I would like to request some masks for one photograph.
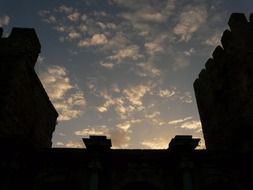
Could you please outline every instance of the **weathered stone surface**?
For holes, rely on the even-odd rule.
[[[14,28],[8,38],[0,38],[0,82],[1,86],[0,91],[0,136],[1,146],[40,147],[51,147],[51,142],[52,134],[55,128],[56,123],[57,113],[50,101],[37,75],[33,69],[40,51],[40,44],[34,29],[30,29]]]
[[[213,59],[209,59],[206,65],[206,69],[200,72],[199,77],[194,84],[194,88],[202,124],[207,149],[214,150],[253,150],[253,142],[252,138],[250,135],[253,125],[253,57],[253,32],[252,23],[248,22],[246,18],[243,14],[235,13],[230,16],[229,23],[231,31],[227,30],[224,32],[221,40],[223,47],[219,46],[213,51]]]

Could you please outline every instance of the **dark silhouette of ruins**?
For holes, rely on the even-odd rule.
[[[253,125],[253,63],[253,13],[250,17],[250,21],[248,22],[244,14],[232,14],[228,23],[230,27],[230,30],[226,30],[223,34],[221,41],[223,47],[219,46],[213,51],[213,58],[210,58],[207,62],[204,69],[200,72],[199,77],[194,84],[194,88],[205,139],[206,147],[211,150],[224,150],[253,151],[253,139],[251,133]]]
[[[0,38],[0,81],[1,85],[0,94],[0,138],[1,146],[16,146],[40,148],[47,148],[51,147],[51,140],[53,131],[54,131],[58,114],[49,99],[37,75],[34,70],[34,68],[41,46],[34,29],[30,29],[14,28],[8,38]]]
[[[253,189],[251,178],[253,154],[253,141],[251,132],[253,124],[253,15],[247,20],[243,14],[233,13],[229,20],[230,30],[226,30],[223,35],[221,41],[223,47],[218,46],[213,53],[213,58],[210,58],[194,83],[194,87],[207,149],[203,150],[195,149],[200,139],[195,139],[190,136],[177,136],[170,141],[168,149],[160,150],[143,150],[111,149],[111,140],[103,136],[92,136],[82,139],[87,147],[83,149],[50,148],[52,135],[56,122],[57,114],[35,72],[34,68],[40,49],[40,44],[34,29],[14,28],[8,38],[0,38],[0,76],[1,87],[0,92],[0,145],[2,149],[0,159],[0,190],[15,190],[19,189],[34,190],[63,190],[67,189],[82,190],[128,190],[133,189],[160,190],[222,190],[226,189],[233,190],[249,190]],[[0,37],[3,33],[0,28]]]

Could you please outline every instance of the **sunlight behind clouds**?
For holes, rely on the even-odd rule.
[[[66,69],[60,66],[52,65],[54,66],[49,66],[45,72],[39,74],[40,79],[43,85],[47,92],[50,99],[54,105],[56,109],[59,114],[58,121],[64,121],[79,117],[83,111],[80,109],[86,105],[86,100],[85,100],[83,92],[76,86],[72,84],[71,83],[69,78],[67,75]]]
[[[194,33],[197,31],[200,26],[206,22],[207,16],[207,12],[205,7],[203,6],[197,6],[195,7],[189,6],[185,8],[185,10],[181,13],[180,18],[178,24],[175,26],[174,31],[175,34],[180,36],[180,40],[183,41],[189,41]]]
[[[45,31],[41,32],[43,39],[48,39],[46,33],[53,35],[50,42],[44,41],[47,45],[43,51],[47,58],[48,68],[39,71],[41,79],[53,103],[60,114],[59,120],[61,121],[54,137],[54,146],[66,146],[76,142],[80,142],[80,138],[94,134],[107,136],[112,139],[114,148],[156,148],[167,147],[170,139],[177,134],[194,134],[194,136],[202,138],[202,134],[192,84],[208,58],[213,48],[219,41],[219,37],[225,24],[223,7],[221,3],[204,0],[200,1],[166,0],[157,1],[151,0],[131,0],[85,1],[77,0],[76,2],[64,1],[55,3],[53,8],[45,6],[38,11],[39,23]],[[66,138],[58,134],[65,133]]]

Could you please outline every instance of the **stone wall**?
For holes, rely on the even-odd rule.
[[[207,149],[212,150],[239,150],[237,151],[253,150],[253,140],[251,133],[253,126],[253,15],[250,15],[249,22],[246,18],[244,14],[233,13],[228,22],[230,29],[224,32],[221,41],[222,47],[218,46],[214,51],[212,57],[206,62],[205,67],[200,73],[198,78],[194,83],[194,87],[197,103],[202,124],[205,141]]]
[[[55,128],[56,120],[58,115],[55,109],[51,103],[34,69],[41,46],[34,29],[14,28],[8,38],[0,38],[0,106],[0,142],[1,146],[28,147],[51,147],[51,142],[52,134]],[[1,28],[0,33],[2,35],[2,30]]]

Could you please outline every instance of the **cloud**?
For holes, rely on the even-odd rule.
[[[122,17],[132,22],[134,25],[140,23],[146,22],[157,23],[161,23],[167,20],[168,16],[170,16],[175,8],[175,0],[162,1],[156,2],[155,6],[154,7],[154,2],[151,0],[147,0],[143,1],[143,0],[136,1],[130,0],[126,1],[118,0],[114,0],[115,3],[123,7],[126,7],[128,11],[121,14]]]
[[[65,68],[60,66],[52,66],[48,67],[46,72],[39,75],[41,80],[43,84],[46,89],[49,96],[52,100],[59,99],[63,99],[64,94],[69,90],[73,87],[72,86],[69,81],[69,79],[67,76]]]
[[[101,66],[107,69],[113,69],[114,65],[113,63],[105,62],[101,61],[100,64]]]
[[[156,53],[160,53],[164,51],[163,47],[158,43],[156,42],[147,42],[149,43],[145,43],[144,46],[146,49],[148,54],[153,55],[158,54]]]
[[[69,6],[63,5],[62,5],[58,7],[57,11],[60,12],[67,14],[69,14],[73,12],[74,8]]]
[[[156,12],[152,10],[151,11],[147,10],[139,10],[139,11],[128,13],[122,13],[121,15],[123,18],[128,20],[134,23],[143,22],[159,22],[157,23],[163,22],[167,19],[166,15],[162,15],[160,12]]]
[[[150,114],[146,114],[146,116],[145,117],[150,119],[157,118],[155,117],[160,116],[160,112],[158,111],[154,111],[154,112]]]
[[[140,106],[142,105],[142,101],[141,100],[144,95],[151,90],[151,89],[149,85],[135,85],[137,86],[133,86],[124,90],[123,93],[125,94],[127,99],[134,105]]]
[[[177,71],[185,68],[189,66],[190,64],[190,59],[183,55],[179,56],[181,55],[176,55],[176,57],[174,57],[174,62],[172,66],[174,71]]]
[[[110,136],[112,140],[112,146],[113,144],[112,148],[119,148],[123,149],[128,148],[130,139],[129,133],[124,130],[120,129],[114,129],[116,130],[112,130]]]
[[[58,133],[59,136],[66,137],[66,134],[59,132],[61,133]]]
[[[133,120],[128,120],[117,124],[116,127],[121,129],[127,132],[132,132],[129,130],[132,126],[132,124],[139,123],[142,121],[139,119],[131,119]]]
[[[173,31],[176,35],[180,36],[180,41],[184,41],[186,42],[190,40],[194,32],[196,32],[202,24],[206,21],[207,17],[207,12],[205,7],[203,6],[189,6],[185,8],[185,9],[180,15],[178,24],[174,27]]]
[[[155,66],[153,62],[149,61],[145,63],[138,63],[136,66],[139,68],[135,68],[134,71],[138,76],[143,77],[159,77],[161,74],[161,70]]]
[[[162,97],[166,97],[167,98],[172,96],[175,95],[176,92],[173,90],[166,89],[164,90],[160,90],[159,92],[159,96]]]
[[[66,121],[80,116],[82,112],[81,109],[85,106],[86,102],[83,92],[79,89],[77,85],[73,85],[70,81],[65,68],[60,66],[52,65],[47,68],[46,71],[39,74],[39,77],[43,85],[47,92],[49,97],[56,109],[59,114],[58,121]]]
[[[178,98],[184,103],[189,103],[189,104],[193,102],[191,93],[190,92],[186,92],[181,96]]]
[[[145,121],[146,121],[153,126],[158,127],[156,126],[161,126],[167,123],[161,118],[161,112],[155,109],[156,110],[148,109],[151,107],[146,107],[145,111],[144,109],[145,113]]]
[[[45,57],[40,55],[39,55],[37,59],[36,65],[37,64],[43,64],[44,63]]]
[[[140,18],[141,18],[146,21],[155,22],[163,22],[165,21],[167,17],[164,15],[163,15],[159,12],[139,12],[140,16]]]
[[[100,106],[101,107],[97,107],[97,110],[100,112],[106,112],[108,109],[106,107]]]
[[[91,41],[90,41],[92,45],[100,45],[104,44],[108,42],[107,37],[103,34],[94,34],[91,39]]]
[[[74,40],[72,39],[77,39],[81,37],[81,34],[75,31],[72,31],[68,33],[68,35],[69,39]]]
[[[65,144],[64,143],[64,147],[69,148],[83,148],[84,146],[84,145],[78,142],[70,141],[68,142]]]
[[[160,138],[152,138],[151,140],[147,139],[149,140],[145,140],[141,142],[141,145],[143,145],[147,147],[147,148],[154,149],[164,149],[168,148],[169,140],[170,139]]]
[[[201,126],[201,122],[196,120],[191,120],[193,121],[188,121],[184,123],[180,126],[180,128],[185,129],[192,130],[196,130],[197,132],[201,132],[202,128]]]
[[[181,119],[172,120],[168,122],[169,125],[173,125],[182,129],[191,130],[192,130],[198,133],[202,131],[202,129],[201,122],[198,120],[194,120],[192,116],[188,116],[190,117],[181,118]]]
[[[71,148],[82,148],[85,146],[79,142],[69,140],[69,141],[65,143],[60,141],[59,141],[55,143],[56,147]]]
[[[81,130],[75,131],[74,134],[78,136],[82,136],[87,137],[91,135],[108,135],[109,131],[110,130],[106,127],[108,126],[103,125],[101,126],[88,128]]]
[[[62,142],[56,142],[56,146],[64,146],[64,143]]]
[[[82,9],[79,9],[64,5],[62,5],[52,10],[40,10],[39,14],[44,22],[51,24],[53,29],[57,31],[60,34],[59,39],[63,42],[75,42],[78,47],[100,46],[105,44],[109,41],[107,37],[110,33],[109,31],[113,30],[117,27],[113,22],[109,20],[103,23],[103,17],[99,22],[97,16],[110,17],[106,14],[102,14],[102,12],[89,12],[79,11]],[[90,16],[94,14],[94,17]]]
[[[108,59],[112,60],[113,61],[117,61],[115,62],[120,63],[124,60],[136,60],[134,61],[141,59],[139,58],[143,58],[143,55],[139,53],[139,48],[140,50],[139,46],[135,45],[131,45],[131,46],[126,47],[118,50],[114,55],[108,57]]]
[[[81,47],[97,46],[106,44],[108,41],[107,37],[103,34],[94,34],[91,38],[87,40],[88,39],[81,40],[79,41],[78,46]]]
[[[105,99],[105,103],[101,106],[97,107],[98,111],[101,112],[106,112],[110,106],[115,105],[118,107],[123,107],[124,101],[123,102],[122,98],[115,98],[110,94],[106,91],[102,91],[101,93],[100,91],[100,96],[104,98]]]
[[[125,119],[129,113],[130,113],[137,109],[135,107],[131,105],[127,105],[126,100],[127,99],[123,96],[119,97],[113,97],[113,95],[108,93],[107,91],[102,91],[100,94],[100,96],[104,98],[105,100],[104,104],[100,106],[97,107],[97,110],[102,113],[108,111],[110,107],[114,107],[113,108],[118,115],[119,115],[121,119]]]
[[[152,87],[148,84],[141,84],[139,85],[133,85],[121,90],[119,87],[114,85],[110,90],[102,90],[99,95],[99,96],[105,100],[104,103],[96,107],[97,111],[101,113],[106,113],[110,109],[112,109],[120,118],[124,120],[128,118],[128,119],[138,112],[143,111],[144,107],[142,100],[143,97],[150,91]],[[117,93],[117,95],[114,94]]]
[[[192,119],[192,116],[188,117],[187,117],[180,119],[169,121],[168,124],[173,125],[179,124],[187,121]]]
[[[81,19],[83,21],[87,21],[85,20],[89,17],[85,14],[82,14]]]
[[[128,131],[131,126],[132,125],[128,122],[124,122],[126,123],[120,123],[115,126],[125,131]]]
[[[75,22],[79,20],[80,16],[80,13],[77,11],[76,11],[72,13],[67,16],[67,18],[71,21]]]
[[[111,51],[115,51],[116,52],[117,50],[125,48],[129,43],[130,43],[128,38],[126,36],[123,31],[117,31],[116,29],[115,33],[116,32],[111,38],[108,42],[106,46],[102,48],[106,51],[107,50]]]
[[[6,26],[9,25],[10,19],[11,18],[7,15],[3,15],[5,16],[0,16],[0,27]]]
[[[42,18],[43,21],[50,24],[55,24],[57,21],[55,16],[50,14],[52,13],[51,12],[47,10],[41,10],[43,11],[39,11],[38,15],[39,14]]]
[[[69,21],[75,22],[78,21],[81,15],[77,10],[70,6],[64,5],[60,5],[59,7],[55,9],[55,12],[62,13],[66,15]]]
[[[96,22],[99,27],[100,25],[100,28],[104,30],[106,27],[106,25],[104,23],[100,22]]]
[[[197,147],[195,148],[198,149],[206,149],[206,147],[204,139],[201,139]]]
[[[195,53],[195,49],[194,48],[190,48],[189,50],[184,51],[184,53],[186,56],[190,56]]]
[[[178,102],[190,104],[193,102],[191,92],[187,91],[183,92],[184,91],[181,91],[175,87],[174,86],[167,89],[160,89],[156,90],[155,96],[156,95],[162,98],[165,98],[165,100],[177,101]]]
[[[219,45],[220,44],[221,34],[217,32],[216,33],[212,35],[204,41],[203,45],[204,44],[206,44],[206,45],[215,47]]]
[[[171,107],[177,103],[180,107],[171,114],[180,115],[186,111],[185,107],[191,106],[192,98],[187,86],[174,81],[177,73],[183,81],[186,77],[185,72],[170,73],[172,70],[177,71],[190,66],[188,70],[192,67],[191,60],[198,56],[195,51],[200,51],[195,45],[204,42],[203,37],[193,38],[200,32],[204,30],[206,26],[202,27],[205,22],[207,14],[203,3],[198,4],[173,0],[156,1],[152,0],[115,0],[112,4],[99,7],[96,1],[89,1],[91,9],[86,9],[82,6],[78,7],[63,6],[56,11],[52,8],[46,18],[54,16],[56,22],[49,24],[65,43],[71,43],[70,48],[74,48],[79,57],[83,55],[93,56],[92,60],[87,65],[90,69],[86,78],[93,78],[86,81],[87,95],[89,106],[84,107],[91,110],[85,113],[84,122],[89,122],[89,118],[97,117],[97,121],[85,129],[78,129],[79,133],[85,135],[94,134],[111,136],[113,133],[117,147],[128,147],[132,136],[136,139],[139,134],[132,134],[131,131],[135,132],[142,131],[146,126],[156,133],[155,127],[163,129],[167,125],[172,126],[173,130],[177,127],[178,131],[182,132],[181,125],[187,121],[192,121],[193,119],[182,121],[169,121],[166,114]],[[66,76],[69,80],[69,88],[66,83],[66,91],[57,90],[58,97],[62,97],[61,102],[69,100],[65,96],[77,91],[67,72]],[[156,138],[144,142],[143,146],[161,147],[163,142],[166,149],[169,140]],[[78,117],[79,111],[84,111],[80,107],[69,114]],[[102,129],[97,126],[97,122],[107,126],[108,130]],[[185,49],[182,42],[191,40],[191,43]],[[65,110],[69,110],[60,103],[57,107]],[[131,120],[142,120],[138,123],[132,123]],[[135,139],[131,139],[131,143],[135,143]],[[179,91],[182,87],[185,91]],[[148,107],[152,104],[156,106]]]

